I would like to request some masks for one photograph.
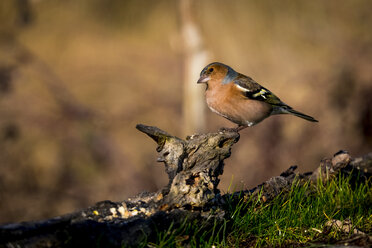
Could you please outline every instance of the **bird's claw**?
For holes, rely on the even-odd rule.
[[[239,126],[235,128],[224,128],[226,127],[220,128],[220,130],[218,131],[223,132],[238,132],[246,128],[248,126]]]
[[[218,130],[221,132],[238,132],[239,131],[238,128],[240,127],[234,128],[229,128],[223,127]]]

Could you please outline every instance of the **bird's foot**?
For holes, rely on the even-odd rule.
[[[229,128],[223,127],[218,130],[221,132],[237,132],[237,128]]]
[[[224,132],[238,132],[247,127],[248,126],[239,126],[235,128],[226,128],[224,127],[219,130],[219,131]]]
[[[249,126],[243,126],[239,125],[236,129],[237,133],[238,132],[248,127]]]

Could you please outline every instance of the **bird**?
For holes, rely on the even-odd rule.
[[[206,84],[206,88],[205,95],[207,104],[211,111],[239,125],[232,130],[239,131],[257,124],[272,115],[285,114],[290,114],[304,119],[311,122],[317,122],[319,121],[310,116],[295,110],[291,107],[282,101],[273,93],[255,81],[250,77],[237,72],[229,66],[219,62],[213,62],[204,67],[200,74],[200,79],[196,82],[199,84]]]

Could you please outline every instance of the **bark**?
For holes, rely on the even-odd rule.
[[[269,201],[282,192],[289,191],[294,180],[306,181],[311,180],[330,180],[341,173],[354,175],[358,175],[359,180],[368,180],[372,172],[372,153],[354,159],[345,151],[338,152],[332,158],[322,160],[320,166],[312,173],[299,174],[295,172],[297,166],[292,166],[279,176],[275,177],[252,189],[227,195],[221,195],[218,189],[219,177],[223,172],[224,160],[231,155],[231,148],[239,139],[239,133],[233,130],[224,130],[216,133],[200,134],[190,136],[183,140],[155,127],[141,125],[137,125],[137,129],[151,137],[157,143],[158,161],[163,162],[165,166],[165,170],[169,177],[169,183],[161,191],[150,193],[142,193],[137,196],[121,202],[102,201],[89,208],[78,212],[42,221],[8,224],[0,227],[0,247],[74,247],[79,246],[83,247],[98,246],[102,247],[137,246],[144,241],[155,241],[157,232],[167,230],[172,225],[173,229],[181,225],[185,220],[189,222],[196,221],[199,226],[207,229],[213,226],[215,222],[224,221],[224,217],[227,212],[226,199],[238,200],[243,197],[262,194],[264,201]]]

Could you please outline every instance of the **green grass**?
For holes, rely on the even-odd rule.
[[[308,244],[314,241],[328,242],[351,236],[340,231],[325,228],[325,223],[330,219],[344,220],[349,219],[354,227],[370,235],[372,231],[372,195],[371,184],[366,182],[354,185],[350,184],[350,178],[340,177],[334,180],[324,183],[320,181],[316,183],[294,183],[289,192],[283,193],[270,202],[264,202],[261,196],[248,198],[241,197],[238,201],[230,199],[227,205],[228,212],[223,223],[216,223],[211,227],[204,226],[199,223],[190,223],[186,220],[180,227],[174,228],[172,224],[166,232],[159,232],[155,242],[145,244],[151,247],[178,247],[187,244],[193,247],[246,247],[276,247],[280,246]]]

